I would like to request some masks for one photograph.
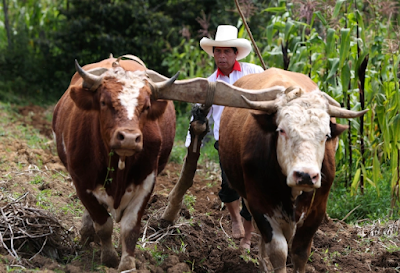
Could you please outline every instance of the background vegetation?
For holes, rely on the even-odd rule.
[[[264,59],[269,67],[278,67],[307,74],[326,92],[348,109],[371,109],[362,119],[339,120],[340,123],[348,123],[350,129],[341,138],[337,156],[337,178],[330,196],[328,213],[331,217],[353,221],[363,219],[398,218],[400,157],[399,152],[400,109],[398,71],[399,63],[400,19],[398,1],[325,0],[309,1],[305,0],[279,1],[240,0],[241,5],[251,30]],[[198,46],[199,39],[204,36],[213,37],[217,24],[231,24],[239,27],[239,37],[248,38],[235,7],[234,1],[212,0],[201,1],[179,0],[158,1],[152,0],[113,1],[75,0],[3,0],[0,15],[0,100],[20,104],[34,103],[43,105],[54,104],[65,90],[74,71],[73,60],[77,59],[82,64],[95,62],[105,58],[111,53],[117,56],[128,53],[139,56],[151,68],[169,76],[181,70],[181,78],[206,77],[214,70],[214,63]],[[190,105],[176,103],[179,123],[173,159],[180,162],[184,153],[183,143],[188,125]],[[261,64],[255,54],[250,54],[245,61]],[[216,160],[215,151],[205,148],[206,157]]]

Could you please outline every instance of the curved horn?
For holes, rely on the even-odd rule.
[[[82,68],[79,64],[75,58],[75,66],[76,70],[83,79],[83,83],[82,86],[91,90],[92,91],[94,91],[101,85],[103,77],[101,76],[97,76],[90,73],[88,73],[82,69]]]
[[[145,68],[147,69],[147,68],[144,62],[138,57],[130,54],[125,54],[127,55],[123,55],[117,58],[116,62],[119,63],[119,61],[123,58],[131,59],[131,60],[135,61],[141,65]]]
[[[277,110],[277,105],[275,102],[275,100],[269,101],[254,101],[248,100],[245,96],[241,95],[242,99],[249,105],[251,109],[260,110],[265,112],[268,114],[272,114],[276,112]]]
[[[323,95],[327,100],[330,105],[340,107],[342,106],[334,99],[326,93],[321,91],[321,92]]]
[[[370,110],[368,109],[366,109],[362,111],[355,111],[349,110],[335,106],[331,105],[328,105],[328,114],[333,117],[342,118],[354,118],[359,117],[363,115],[367,112]]]
[[[164,76],[153,70],[146,70],[146,72],[150,78],[153,82],[158,82],[167,81],[168,79],[168,78]]]
[[[179,72],[177,72],[174,76],[169,79],[166,80],[166,81],[154,83],[155,82],[149,81],[149,82],[152,93],[152,95],[155,99],[159,99],[166,98],[162,96],[162,91],[163,93],[164,89],[168,89],[175,81],[178,77],[179,76]]]

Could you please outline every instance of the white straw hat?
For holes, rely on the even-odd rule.
[[[246,39],[241,38],[237,38],[238,31],[236,27],[229,25],[220,25],[217,29],[216,35],[214,40],[204,37],[200,41],[200,45],[203,50],[207,52],[210,56],[214,56],[213,51],[213,47],[236,47],[238,50],[238,54],[236,59],[239,60],[244,58],[250,53],[252,49],[250,41]]]

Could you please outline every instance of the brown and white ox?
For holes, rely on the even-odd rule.
[[[286,92],[279,92],[272,100],[261,102],[253,102],[246,100],[253,110],[226,107],[223,112],[220,125],[219,153],[222,166],[232,187],[245,199],[247,206],[253,217],[254,223],[261,235],[259,248],[265,270],[272,265],[274,272],[286,272],[286,262],[289,251],[295,272],[305,272],[305,266],[311,250],[312,239],[325,215],[328,196],[335,174],[335,154],[338,143],[338,136],[348,127],[336,123],[333,117],[352,118],[361,116],[368,110],[357,112],[340,108],[337,102],[319,90],[316,84],[308,77],[302,74],[271,68],[259,74],[254,74],[243,77],[236,82],[235,86],[248,89],[277,88],[281,87]],[[268,256],[270,264],[264,261]]]
[[[173,102],[162,99],[201,103],[211,98],[206,91],[211,90],[217,102],[224,98],[226,91],[237,90],[234,96],[241,107],[249,107],[239,96],[243,94],[252,97],[243,90],[224,83],[210,83],[204,78],[178,81],[174,82],[177,76],[169,79],[151,70],[147,70],[140,59],[131,55],[124,55],[135,61],[110,58],[81,68],[76,61],[76,71],[68,88],[55,107],[52,125],[55,137],[58,155],[70,174],[78,196],[85,207],[80,233],[82,244],[93,240],[96,233],[101,242],[101,262],[108,267],[118,267],[118,271],[135,270],[134,250],[140,231],[140,222],[155,183],[157,174],[165,167],[172,147],[175,134],[175,114]],[[117,222],[121,222],[120,241],[122,245],[122,253],[120,261],[112,243],[113,219]]]
[[[173,144],[175,133],[175,111],[172,101],[156,100],[152,94],[152,90],[159,91],[173,83],[174,79],[161,83],[153,83],[146,72],[144,67],[137,62],[129,60],[122,60],[111,58],[81,68],[76,62],[77,73],[72,78],[70,85],[55,107],[52,125],[55,136],[58,155],[71,176],[78,196],[85,208],[80,233],[82,243],[92,240],[95,233],[101,241],[101,260],[103,264],[112,267],[118,266],[119,271],[135,269],[134,250],[139,235],[141,218],[154,186],[157,174],[165,167]],[[120,240],[122,245],[122,253],[120,262],[112,242],[113,218],[117,222],[121,222]]]

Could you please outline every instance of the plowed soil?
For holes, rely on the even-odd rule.
[[[0,220],[1,243],[0,252],[0,273],[13,271],[22,272],[118,272],[113,268],[108,268],[100,265],[100,248],[96,242],[82,248],[79,242],[79,230],[81,222],[82,207],[72,187],[70,178],[57,157],[52,139],[50,120],[52,109],[35,106],[15,108],[15,113],[11,114],[0,111],[0,206],[3,217]],[[218,197],[220,174],[216,163],[209,162],[200,165],[196,174],[193,187],[188,191],[180,219],[172,226],[165,228],[160,227],[160,219],[167,202],[168,194],[178,180],[181,164],[170,163],[157,179],[157,184],[142,221],[142,235],[136,247],[137,267],[138,272],[170,273],[185,272],[262,272],[258,259],[258,235],[254,234],[250,252],[244,252],[238,248],[239,240],[232,238],[228,211],[222,205]],[[370,223],[362,227],[358,225],[348,225],[343,222],[327,218],[314,237],[312,252],[307,265],[307,272],[400,272],[400,242],[398,236],[399,222]],[[114,243],[119,254],[121,251],[118,237],[119,225],[115,224]],[[36,146],[34,140],[25,139],[26,132],[30,132],[43,143]],[[288,273],[293,272],[289,257],[288,262]],[[11,222],[11,215],[18,215]],[[17,239],[17,233],[25,235]]]

